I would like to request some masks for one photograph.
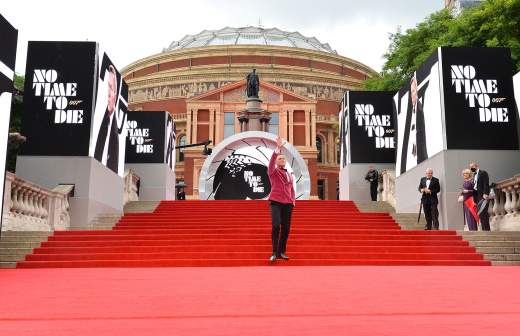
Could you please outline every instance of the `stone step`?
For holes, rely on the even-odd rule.
[[[0,256],[3,255],[26,255],[24,254],[32,253],[33,249],[31,248],[17,248],[19,247],[11,248],[4,248],[0,247]]]
[[[492,261],[492,265],[495,266],[520,266],[520,261]]]
[[[46,241],[48,237],[49,236],[35,236],[37,237],[29,236],[12,236],[10,237],[3,237],[0,241],[1,242],[35,242]]]
[[[488,260],[495,261],[493,260],[502,261],[520,261],[520,254],[485,254],[484,256],[486,260]]]
[[[520,242],[518,241],[483,241],[475,242],[469,241],[470,245],[477,247],[520,247]]]
[[[52,232],[44,231],[2,231],[1,233],[1,237],[0,239],[3,239],[5,237],[47,237],[52,234]]]
[[[125,213],[146,212],[152,212],[156,209],[160,202],[158,201],[134,201],[136,202],[131,202],[127,203],[124,207],[124,211]]]
[[[1,255],[0,258],[0,262],[15,262],[23,260],[25,260],[25,254],[21,255]]]
[[[497,236],[516,237],[516,236],[520,237],[520,231],[458,231],[465,236],[479,237],[492,235]]]
[[[480,237],[467,236],[463,235],[463,239],[466,240],[470,242],[489,241],[519,241],[520,243],[520,237],[514,237],[490,235],[486,236]]]
[[[476,248],[477,252],[485,254],[511,254],[520,253],[520,243],[518,247],[496,247],[498,246],[490,247],[484,247],[476,246]]]
[[[7,269],[16,268],[16,262],[4,262],[0,261],[0,269]]]
[[[39,247],[41,246],[41,242],[23,242],[25,241],[17,242],[4,242],[0,241],[0,248],[34,248]]]

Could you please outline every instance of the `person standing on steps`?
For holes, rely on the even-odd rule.
[[[489,200],[490,189],[489,182],[489,176],[487,172],[483,170],[481,170],[479,164],[474,162],[470,164],[470,169],[474,176],[474,190],[473,194],[474,202],[480,207],[483,201]],[[489,217],[488,210],[489,203],[485,203],[484,210],[480,212],[480,222],[482,231],[490,231]]]
[[[364,179],[370,183],[370,190],[371,200],[373,201],[377,201],[378,188],[379,180],[379,174],[378,172],[373,165],[369,165],[369,170],[367,173]]]
[[[439,223],[438,218],[439,214],[438,209],[438,199],[437,195],[440,191],[440,184],[439,179],[433,176],[433,170],[430,168],[426,168],[426,176],[421,178],[420,183],[418,189],[421,194],[421,202],[426,220],[427,224],[426,225],[425,230],[439,230]]]
[[[286,246],[290,230],[291,215],[295,204],[295,191],[293,186],[294,176],[285,168],[286,164],[286,157],[280,152],[283,145],[282,140],[279,136],[276,142],[277,146],[270,160],[268,168],[268,174],[271,186],[271,191],[268,198],[270,203],[270,208],[272,223],[272,254],[269,259],[272,263],[278,258],[288,260],[289,258],[286,254]]]

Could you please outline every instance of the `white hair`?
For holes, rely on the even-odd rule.
[[[433,169],[431,168],[427,168],[426,171],[426,173],[431,172],[433,173]]]

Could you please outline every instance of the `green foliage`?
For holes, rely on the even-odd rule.
[[[494,47],[508,47],[511,51],[514,67],[511,71],[512,75],[520,69],[520,0],[486,0],[481,5],[464,11],[458,16],[454,16],[446,9],[442,10],[431,15],[412,29],[407,30],[403,33],[399,30],[395,33],[390,35],[390,45],[384,56],[386,60],[380,75],[365,81],[365,90],[397,90],[407,81],[422,62],[437,48],[441,46]]]

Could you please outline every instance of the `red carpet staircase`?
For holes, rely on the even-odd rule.
[[[253,266],[268,265],[271,248],[270,235],[271,230],[269,208],[267,201],[162,201],[154,213],[142,213],[126,214],[112,230],[55,232],[49,239],[16,266],[22,268],[57,267],[164,267],[187,266]],[[401,230],[397,223],[386,213],[360,213],[353,202],[343,201],[298,201],[294,211],[287,253],[291,257],[289,261],[277,260],[274,264],[287,266],[354,265],[491,265],[454,231],[413,231]]]

